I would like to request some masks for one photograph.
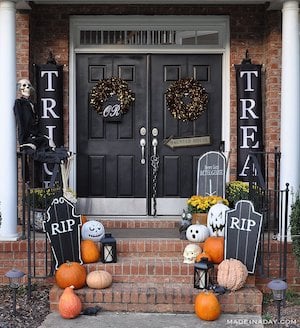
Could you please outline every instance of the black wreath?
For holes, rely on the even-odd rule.
[[[101,115],[103,112],[103,103],[109,98],[115,95],[120,103],[120,109],[122,114],[127,113],[132,102],[135,100],[133,92],[128,88],[127,82],[121,79],[116,77],[111,77],[113,78],[99,80],[95,86],[91,89],[90,94],[90,105],[95,111]]]
[[[206,109],[208,101],[208,95],[204,87],[196,80],[192,78],[186,78],[173,82],[166,92],[166,101],[168,109],[171,113],[173,117],[179,120],[186,121],[192,121],[197,119]]]

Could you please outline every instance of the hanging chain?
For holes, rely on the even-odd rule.
[[[153,216],[155,217],[157,213],[157,205],[156,201],[157,193],[157,180],[159,165],[159,156],[155,154],[154,153],[151,157],[152,175],[152,191],[153,209]]]

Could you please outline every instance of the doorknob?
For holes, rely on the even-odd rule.
[[[141,153],[141,164],[143,164],[144,166],[145,162],[145,150],[146,140],[143,138],[140,139]]]

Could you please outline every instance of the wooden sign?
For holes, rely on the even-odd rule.
[[[249,273],[254,273],[255,269],[258,246],[261,232],[262,220],[262,214],[255,212],[252,202],[246,200],[242,200],[238,202],[237,201],[235,209],[226,212],[225,241],[225,259],[235,258],[239,260],[246,265]]]
[[[207,196],[211,195],[225,197],[225,188],[226,160],[223,154],[219,152],[212,151],[206,153],[200,157],[198,161],[197,178],[197,195]]]
[[[82,225],[81,216],[75,214],[75,209],[72,203],[62,196],[58,198],[54,198],[50,206],[47,211],[47,220],[43,222],[43,229],[46,233],[47,237],[51,244],[51,248],[55,261],[55,269],[67,261],[83,263],[81,259],[80,248],[80,226]]]
[[[172,149],[182,147],[195,147],[205,145],[210,145],[211,143],[210,136],[187,137],[183,138],[175,138],[172,136],[165,140],[164,139],[164,144]]]

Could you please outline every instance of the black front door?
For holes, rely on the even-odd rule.
[[[221,140],[222,102],[221,55],[182,55],[104,54],[79,54],[77,58],[76,98],[77,117],[77,186],[78,204],[82,213],[109,215],[142,215],[153,214],[154,206],[152,196],[154,191],[157,197],[156,202],[157,214],[173,215],[180,213],[185,205],[186,198],[195,193],[197,160],[204,152],[218,149]],[[89,91],[99,80],[114,76],[119,77],[127,82],[129,87],[135,93],[135,101],[120,122],[107,122],[89,106]],[[194,122],[183,122],[173,117],[166,107],[165,92],[172,82],[186,77],[194,77],[205,87],[209,95],[208,109]],[[210,145],[195,145],[191,147],[171,147],[166,141],[171,137],[184,140],[196,136],[210,137]],[[157,179],[152,176],[151,157],[155,151],[159,157],[159,163]]]

